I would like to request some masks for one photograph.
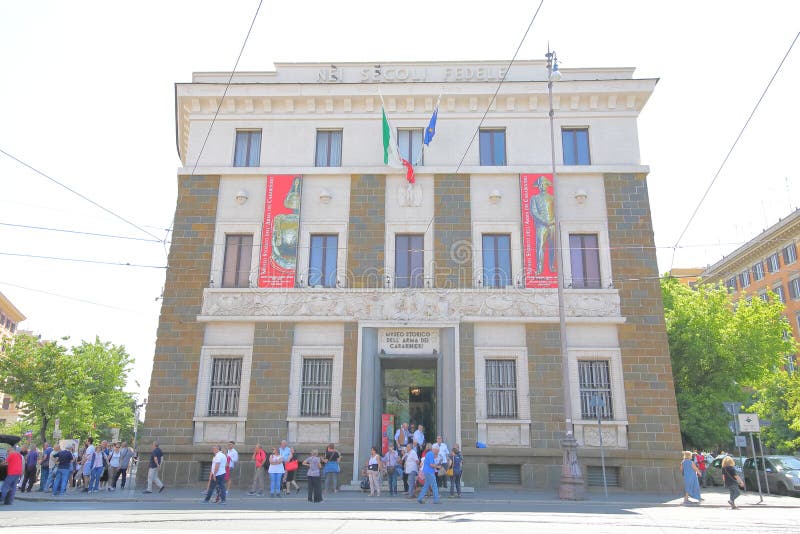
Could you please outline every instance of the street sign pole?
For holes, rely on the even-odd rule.
[[[750,432],[751,447],[754,452],[753,461],[754,459],[754,464],[756,475],[756,479],[760,500],[757,504],[763,504],[763,496],[760,481],[760,477],[758,468],[758,464],[757,457],[755,453],[755,446],[752,432]]]
[[[764,474],[766,490],[767,495],[770,495],[770,491],[768,478],[766,468],[766,461],[763,450],[763,445],[760,436],[760,431],[757,436],[761,458],[762,458],[762,466],[764,470]]]

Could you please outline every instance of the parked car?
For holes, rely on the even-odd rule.
[[[757,465],[762,491],[766,490],[766,481],[769,481],[769,492],[781,495],[790,495],[800,496],[800,458],[792,456],[766,456],[763,463],[761,457],[747,459],[743,467],[744,477],[748,490],[753,491],[757,489],[756,475],[755,471]],[[764,474],[765,470],[767,478],[765,482]]]
[[[707,473],[706,475],[708,483],[713,486],[720,486],[724,485],[722,473],[722,461],[726,456],[719,456],[707,466]],[[742,465],[745,458],[739,457],[733,457],[735,464],[734,466],[738,474],[744,479]]]

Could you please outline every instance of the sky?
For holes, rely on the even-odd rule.
[[[175,140],[174,82],[189,82],[193,71],[231,71],[258,5],[258,0],[185,0],[125,2],[0,1],[0,149],[113,212],[108,213],[0,152],[0,290],[28,317],[20,326],[53,340],[69,336],[68,345],[99,339],[124,346],[136,360],[128,390],[147,397],[165,271],[168,235],[175,208],[178,159]],[[689,219],[800,28],[800,3],[796,1],[678,0],[545,0],[520,50],[517,59],[542,59],[550,43],[564,67],[636,67],[635,77],[660,79],[638,122],[642,163],[650,167],[648,182],[660,271],[712,264],[800,206],[800,178],[795,161],[800,120],[800,44],[795,45],[689,227]],[[337,1],[273,2],[264,0],[237,70],[273,70],[273,63],[302,61],[511,60],[540,0],[485,2],[454,0],[393,2]],[[31,226],[128,237],[123,239],[9,226]],[[82,260],[66,261],[28,256]]]

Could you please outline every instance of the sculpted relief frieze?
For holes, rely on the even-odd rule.
[[[425,289],[404,290],[362,289],[338,290],[305,288],[282,290],[252,289],[205,289],[201,316],[209,318],[216,317],[289,318],[300,320],[318,317],[340,318],[344,321],[354,320],[435,321],[457,321],[463,318],[545,318],[558,316],[558,298],[555,290],[509,289],[505,291],[481,290],[447,290]],[[586,291],[570,292],[566,295],[566,317],[620,317],[619,295],[613,290]]]

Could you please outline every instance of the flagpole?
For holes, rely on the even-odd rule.
[[[414,163],[416,165],[423,161],[424,161],[424,154],[428,145],[423,142],[421,151],[420,156],[420,160]],[[441,86],[439,95],[438,95],[436,103],[434,107],[434,112],[438,109],[442,95],[444,90],[444,86]],[[423,130],[423,141],[425,136],[425,130]]]

